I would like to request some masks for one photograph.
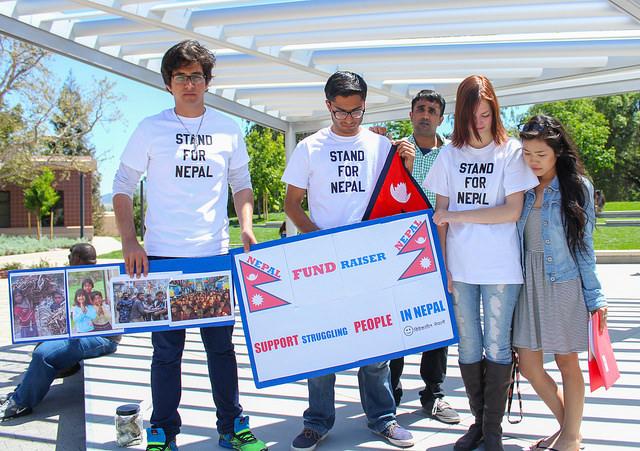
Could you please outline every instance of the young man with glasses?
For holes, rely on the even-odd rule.
[[[301,232],[305,233],[359,222],[362,218],[378,177],[382,169],[391,146],[389,140],[361,127],[365,111],[367,86],[362,77],[351,72],[335,72],[325,84],[326,105],[332,120],[332,125],[319,131],[300,142],[293,153],[282,178],[287,185],[285,212]],[[397,423],[395,402],[389,386],[389,366],[387,361],[359,367],[358,376],[361,400],[369,428],[396,446],[408,447],[413,445],[413,436]],[[309,407],[304,413],[304,429],[293,441],[291,449],[295,451],[312,451],[328,433],[335,423],[335,373],[308,379]],[[410,170],[415,150],[405,142],[399,144],[398,152]],[[307,194],[310,215],[308,217],[301,204]]]
[[[438,155],[441,147],[449,142],[436,133],[443,120],[446,102],[440,94],[432,90],[420,90],[412,100],[411,109],[409,116],[413,127],[413,133],[405,139],[417,148],[413,168],[412,175],[421,187]],[[439,421],[450,424],[456,424],[460,422],[459,414],[444,400],[445,393],[442,387],[446,376],[448,347],[422,352],[420,368],[420,374],[425,384],[425,389],[420,392],[420,400],[424,411]],[[390,361],[392,387],[396,404],[399,404],[403,393],[400,378],[402,374],[404,365],[404,357]],[[435,193],[422,188],[435,209],[436,198]]]
[[[183,41],[170,48],[163,57],[161,70],[166,89],[174,97],[175,107],[143,120],[134,132],[121,157],[121,163],[114,181],[114,208],[121,237],[126,268],[129,275],[148,273],[148,259],[213,256],[227,253],[229,245],[227,206],[229,184],[232,188],[234,204],[239,219],[242,241],[246,251],[256,241],[252,229],[253,195],[248,166],[249,159],[240,129],[234,120],[204,105],[204,95],[211,80],[215,57],[210,51],[195,41]],[[200,333],[205,347],[213,398],[215,404],[220,446],[245,451],[262,451],[268,448],[251,433],[247,416],[243,416],[239,398],[237,364],[232,340],[233,326],[200,328]],[[151,426],[147,431],[147,451],[177,450],[176,437],[180,431],[181,419],[178,411],[181,395],[181,363],[185,342],[185,329],[152,333],[153,354],[151,369],[151,383],[153,407]],[[147,171],[147,193],[146,229],[143,249],[137,240],[134,226],[132,197],[140,177]],[[180,212],[180,221],[166,212]]]
[[[120,335],[104,337],[99,336],[54,340],[40,343],[33,351],[31,362],[20,383],[12,393],[0,397],[0,420],[4,421],[30,414],[47,394],[55,378],[70,375],[80,369],[79,362],[85,359],[94,358],[115,352],[120,341]],[[96,252],[92,245],[87,243],[77,243],[70,250],[69,261],[71,266],[88,265],[96,264]],[[67,308],[64,304],[64,297],[61,292],[55,291],[49,306],[52,312]],[[62,375],[63,370],[66,374]]]

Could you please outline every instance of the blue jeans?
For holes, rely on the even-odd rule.
[[[368,427],[377,432],[382,432],[391,423],[396,421],[396,410],[395,403],[390,386],[390,374],[388,361],[377,363],[360,367],[358,373],[358,378],[361,402],[368,421]],[[335,421],[335,373],[308,379],[309,405],[303,415],[305,428],[309,428],[323,435],[327,433],[333,426]]]
[[[48,392],[57,372],[73,366],[83,360],[97,357],[115,352],[118,344],[104,337],[83,337],[79,338],[42,342],[33,352],[32,359],[21,383],[16,389],[13,398],[19,406],[34,408],[45,396]]]
[[[178,410],[181,397],[181,363],[185,342],[185,329],[152,332],[153,355],[151,369],[151,382],[153,409],[151,420],[152,427],[163,428],[168,439],[172,439],[180,432],[181,420]],[[217,427],[219,434],[232,433],[234,420],[243,412],[239,402],[239,394],[236,358],[232,341],[233,326],[200,328],[200,333],[205,348],[213,399],[216,406]]]
[[[501,364],[508,364],[512,362],[511,345],[511,331],[514,312],[522,284],[477,285],[453,281],[453,301],[459,336],[459,363],[470,364],[482,361],[483,355],[490,361]],[[483,323],[481,326],[480,301],[483,308]]]

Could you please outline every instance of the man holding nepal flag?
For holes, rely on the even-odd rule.
[[[446,103],[444,98],[438,93],[432,90],[422,90],[416,94],[411,103],[411,110],[409,115],[413,129],[413,134],[406,139],[417,148],[411,175],[417,184],[422,187],[424,181],[439,153],[441,147],[449,142],[437,134],[437,129],[443,122]],[[461,421],[458,414],[444,399],[445,394],[442,386],[446,376],[448,347],[444,347],[427,351],[422,353],[420,368],[420,374],[425,384],[425,389],[419,393],[423,410],[429,415],[442,422],[455,425]],[[402,374],[404,365],[404,356],[390,361],[391,383],[396,404],[399,404],[403,394],[400,378]],[[431,205],[435,206],[435,193],[424,189],[424,193],[428,198]],[[387,132],[382,127],[371,129],[376,132]]]
[[[325,85],[326,105],[332,120],[332,125],[322,129],[300,142],[293,153],[282,178],[287,185],[285,212],[302,233],[352,224],[361,221],[392,147],[391,143],[385,138],[361,127],[365,111],[367,86],[363,78],[354,73],[341,71],[333,74]],[[388,361],[362,366],[358,373],[361,399],[369,428],[395,446],[408,447],[413,445],[413,435],[397,423],[395,402],[388,382],[390,375]],[[294,439],[291,447],[293,451],[313,451],[320,441],[325,438],[335,421],[335,373],[308,379],[309,407],[304,413],[304,430]],[[412,170],[415,153],[414,146],[406,141],[400,141],[395,150],[398,156],[403,159],[408,170]],[[400,189],[396,194],[406,202],[412,193]],[[309,217],[301,206],[304,196],[308,195]]]

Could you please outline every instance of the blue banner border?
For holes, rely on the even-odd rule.
[[[193,328],[200,328],[230,326],[235,325],[235,320],[221,321],[210,324],[195,324],[171,326],[167,325],[129,328],[125,328],[120,332],[114,333],[107,331],[103,334],[95,334],[75,336],[68,335],[43,339],[34,336],[34,339],[15,341],[13,314],[13,294],[11,288],[11,277],[22,274],[30,274],[39,272],[64,271],[64,291],[67,295],[67,305],[69,302],[67,288],[67,269],[87,269],[94,270],[107,267],[119,267],[121,275],[125,274],[124,262],[107,264],[89,265],[15,270],[9,271],[7,281],[9,288],[9,306],[11,334],[12,343],[17,345],[64,339],[74,339],[97,336],[103,337],[136,333],[168,331]],[[149,272],[159,272],[182,271],[183,275],[214,271],[230,271],[233,279],[233,260],[230,254],[225,254],[217,256],[196,258],[181,258],[149,260]],[[70,331],[70,317],[67,313],[67,330]]]
[[[453,338],[448,340],[417,347],[398,352],[378,356],[328,368],[309,372],[301,373],[285,377],[266,380],[260,380],[257,373],[252,341],[247,323],[247,313],[245,309],[241,287],[236,266],[237,257],[245,252],[242,248],[237,248],[230,251],[233,261],[232,275],[236,296],[238,300],[248,353],[250,359],[254,382],[259,389],[333,373],[374,363],[443,347],[458,343],[459,339],[451,295],[447,290],[446,270],[443,260],[437,227],[432,220],[433,210],[429,209],[416,212],[406,213],[353,224],[309,233],[258,244],[251,247],[251,250],[258,250],[344,231],[351,230],[413,217],[420,217],[427,216],[434,241],[438,262],[441,272],[442,283],[445,288],[446,299],[453,332]]]

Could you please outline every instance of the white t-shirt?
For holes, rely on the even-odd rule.
[[[493,142],[484,148],[476,149],[467,145],[460,149],[450,144],[442,148],[424,183],[426,188],[449,198],[449,211],[464,211],[503,205],[508,195],[535,187],[538,183],[538,179],[524,161],[520,142],[514,139],[510,139],[499,147]],[[447,265],[453,280],[471,284],[514,284],[523,283],[520,256],[519,241],[515,222],[495,224],[449,223],[446,243]]]
[[[321,230],[360,222],[364,213],[391,146],[390,142],[386,137],[378,135],[362,128],[356,136],[350,137],[338,136],[327,127],[306,138],[298,144],[292,155],[282,178],[285,183],[307,190],[310,218]]]
[[[146,230],[144,242],[148,255],[174,257],[198,257],[222,254],[228,252],[229,242],[227,209],[228,193],[228,171],[246,165],[249,159],[240,128],[233,120],[207,107],[204,117],[192,118],[180,117],[184,125],[178,119],[173,109],[167,109],[156,115],[144,119],[138,126],[131,137],[121,157],[122,163],[140,172],[147,171],[147,209],[145,219]],[[197,131],[197,139],[193,138]]]

